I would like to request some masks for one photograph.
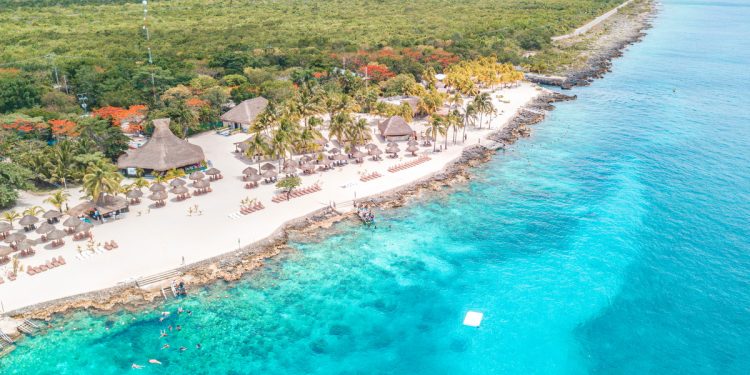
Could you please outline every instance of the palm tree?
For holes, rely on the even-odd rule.
[[[351,115],[347,112],[341,112],[336,115],[331,121],[329,128],[329,137],[336,137],[336,138],[340,145],[342,143],[342,139],[347,132],[348,127],[351,123]]]
[[[466,138],[466,129],[468,126],[469,120],[475,117],[477,112],[475,107],[473,103],[469,103],[466,107],[464,111],[463,125],[462,144]]]
[[[24,216],[37,216],[43,212],[43,210],[41,207],[37,206],[33,206],[24,210],[23,213]]]
[[[270,147],[265,138],[261,133],[256,133],[247,144],[247,148],[245,152],[245,156],[253,160],[257,157],[259,165],[259,172],[260,170],[260,163],[263,156],[267,155],[270,151]]]
[[[58,211],[62,212],[62,207],[68,200],[70,196],[66,191],[61,189],[54,192],[49,197],[44,200],[45,203],[48,203],[55,207]]]
[[[294,98],[291,104],[292,108],[292,111],[301,117],[306,129],[308,126],[308,119],[309,117],[320,113],[322,109],[322,96],[318,87],[312,85],[308,82],[303,85]]]
[[[2,214],[2,218],[7,221],[11,226],[11,230],[13,227],[13,222],[18,219],[22,217],[21,216],[20,214],[14,210],[9,210],[11,211],[7,211]]]
[[[82,181],[82,191],[92,200],[96,200],[108,194],[116,194],[119,190],[123,176],[117,172],[114,166],[105,164],[101,165],[91,164],[87,169]]]
[[[184,177],[186,174],[184,170],[180,168],[181,169],[174,169],[168,170],[164,177],[168,180],[175,179],[175,178]]]
[[[426,130],[427,134],[431,136],[434,140],[433,147],[433,152],[435,152],[437,143],[438,135],[447,135],[447,130],[445,122],[446,122],[444,117],[436,115],[432,117],[432,120],[427,124],[427,128]]]
[[[457,143],[456,142],[456,136],[459,128],[463,127],[463,122],[460,113],[457,109],[450,112],[448,116],[446,117],[447,121],[447,125],[448,131],[451,127],[453,130],[453,144]],[[447,141],[446,143],[446,149],[447,147]]]
[[[365,143],[369,137],[370,128],[369,127],[366,119],[362,118],[355,121],[354,122],[353,118],[350,124],[350,137],[352,145],[352,149],[356,147],[357,145],[361,145]]]
[[[484,113],[491,113],[494,109],[494,108],[491,102],[491,98],[489,93],[481,93],[475,97],[473,101],[474,107],[480,116],[479,123],[479,127],[482,128],[482,122]]]
[[[138,178],[133,181],[132,186],[139,188],[143,188],[149,186],[149,182],[145,178],[141,177]]]

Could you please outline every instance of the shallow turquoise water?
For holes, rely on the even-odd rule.
[[[295,249],[249,278],[231,286],[218,285],[154,311],[98,316],[81,313],[56,322],[51,333],[24,341],[11,356],[0,360],[1,374],[116,374],[129,371],[132,362],[145,365],[149,358],[159,359],[164,365],[146,367],[141,373],[176,374],[481,374],[576,373],[750,374],[750,106],[745,91],[750,85],[750,6],[742,2],[667,1],[647,38],[615,62],[613,73],[589,87],[575,90],[579,100],[560,104],[531,136],[477,171],[477,180],[452,192],[379,215],[379,228],[372,230],[349,224],[340,225],[329,238],[293,244]],[[463,315],[469,309],[484,311],[485,319],[479,330],[461,326]],[[159,331],[170,325],[183,327],[160,340]],[[166,322],[158,321],[162,309],[174,312]],[[191,316],[174,314],[178,305],[193,312]]]

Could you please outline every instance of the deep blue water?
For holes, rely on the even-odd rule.
[[[238,284],[213,286],[178,303],[193,312],[159,322],[158,311],[178,308],[175,303],[144,312],[97,316],[81,313],[54,322],[54,331],[22,342],[12,355],[0,361],[1,374],[114,374],[130,371],[131,362],[146,365],[149,358],[159,359],[163,366],[148,365],[141,373],[178,374],[530,374],[626,373],[631,374],[749,374],[750,370],[750,104],[745,90],[750,86],[750,6],[744,2],[666,1],[648,37],[615,62],[612,74],[588,87],[574,90],[580,99],[562,104],[524,140],[479,169],[470,185],[379,215],[379,228],[371,231],[349,223],[337,226],[334,234],[321,239],[294,243],[294,249]],[[465,327],[460,322],[468,309],[486,313],[481,329]],[[158,332],[169,324],[183,328],[160,340]]]

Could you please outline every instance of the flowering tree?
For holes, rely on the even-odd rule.
[[[369,64],[364,66],[359,69],[360,72],[366,75],[376,82],[380,82],[386,80],[395,76],[395,74],[389,70],[387,66],[383,65]]]

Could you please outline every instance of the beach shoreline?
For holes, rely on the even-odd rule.
[[[413,198],[424,193],[439,191],[446,187],[452,187],[471,180],[471,169],[490,160],[494,153],[522,138],[531,136],[528,127],[543,121],[546,111],[553,109],[552,103],[576,99],[575,97],[550,91],[540,95],[518,111],[508,125],[487,135],[487,143],[466,147],[458,158],[447,164],[443,169],[428,176],[380,193],[357,200],[358,204],[381,209],[388,209],[404,206]],[[332,208],[326,207],[286,222],[268,237],[238,249],[177,268],[188,289],[206,286],[217,281],[232,282],[263,266],[263,261],[278,255],[287,245],[288,240],[292,233],[298,238],[304,238],[317,229],[327,229],[336,222],[355,219],[355,212],[338,212]],[[134,281],[123,285],[65,297],[32,305],[11,311],[7,315],[17,319],[51,320],[54,316],[82,309],[109,312],[119,309],[138,309],[164,302],[160,288],[168,284],[157,283],[141,289]],[[325,233],[314,233],[324,237]]]
[[[529,126],[540,122],[544,119],[546,111],[553,109],[552,103],[576,98],[550,91],[546,91],[518,110],[506,126],[487,135],[487,144],[467,146],[456,159],[448,163],[440,170],[426,177],[411,181],[401,186],[358,200],[358,202],[383,209],[403,206],[413,197],[425,192],[440,190],[444,187],[454,186],[471,179],[471,168],[489,160],[494,152],[530,134]],[[228,282],[238,280],[249,272],[259,269],[265,260],[278,255],[285,248],[291,232],[302,233],[316,229],[329,227],[336,222],[352,218],[354,212],[340,213],[330,208],[322,208],[301,217],[287,221],[277,228],[270,236],[235,250],[183,266],[174,268],[182,273],[181,277],[188,287],[199,287],[221,280]],[[137,309],[163,302],[160,284],[154,284],[145,289],[138,287],[134,282],[86,293],[78,294],[31,305],[4,313],[16,319],[34,319],[49,320],[54,316],[82,309],[108,312],[119,309]],[[650,25],[644,24],[638,38],[618,43],[618,50],[607,49],[602,55],[609,58],[598,60],[599,68],[574,73],[578,80],[589,81],[594,78],[599,78],[608,71],[611,59],[621,56],[623,49],[642,38],[642,31]]]

